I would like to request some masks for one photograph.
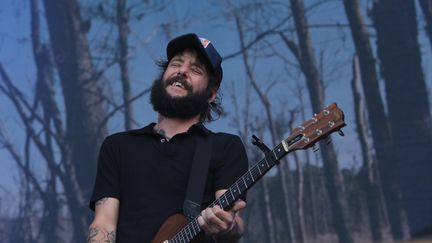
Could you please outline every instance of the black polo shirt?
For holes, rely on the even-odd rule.
[[[213,133],[205,128],[201,123],[194,125],[185,133],[177,134],[168,141],[153,129],[155,122],[141,129],[118,133],[107,137],[102,144],[98,161],[98,167],[95,185],[89,207],[94,210],[95,202],[104,197],[113,197],[119,199],[120,203],[119,216],[117,227],[117,243],[151,242],[158,229],[167,217],[175,213],[181,212],[194,153],[196,136],[210,136],[212,143],[212,152],[202,205],[207,205],[215,200],[214,193],[220,189],[226,189],[247,171],[248,164],[245,149],[239,137],[225,133]]]

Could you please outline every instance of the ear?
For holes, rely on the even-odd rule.
[[[212,103],[216,98],[217,96],[218,88],[213,88],[211,91],[211,93],[209,99],[208,98],[208,103]]]

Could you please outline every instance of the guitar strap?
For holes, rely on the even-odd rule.
[[[183,206],[183,212],[186,217],[190,220],[192,220],[200,214],[201,210],[201,204],[204,192],[212,150],[211,141],[211,133],[206,137],[200,135],[196,136],[196,147],[193,159],[187,187],[186,197]]]

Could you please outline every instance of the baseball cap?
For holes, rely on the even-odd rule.
[[[194,33],[191,33],[179,36],[171,40],[168,44],[166,49],[168,62],[177,54],[182,51],[186,49],[192,49],[197,51],[199,55],[205,58],[217,78],[217,86],[219,86],[222,80],[223,73],[221,65],[222,59],[220,55],[215,48],[211,42],[207,39],[198,36]]]

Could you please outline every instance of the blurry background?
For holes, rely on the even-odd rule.
[[[155,61],[164,57],[166,43],[177,35],[193,32],[212,41],[223,57],[224,78],[221,88],[225,115],[209,125],[210,129],[239,134],[247,147],[251,166],[262,157],[262,153],[250,143],[250,137],[255,134],[272,147],[288,137],[290,131],[332,102],[337,102],[346,115],[345,138],[334,135],[331,144],[322,143],[318,152],[299,151],[288,156],[248,193],[248,206],[243,214],[248,228],[241,242],[389,242],[424,238],[432,234],[432,128],[430,103],[432,35],[432,0],[236,0],[207,1],[177,0],[2,0],[0,13],[0,242],[83,242],[92,214],[87,205],[93,185],[98,150],[103,137],[115,132],[141,127],[157,118],[149,104],[149,89],[158,72]]]

